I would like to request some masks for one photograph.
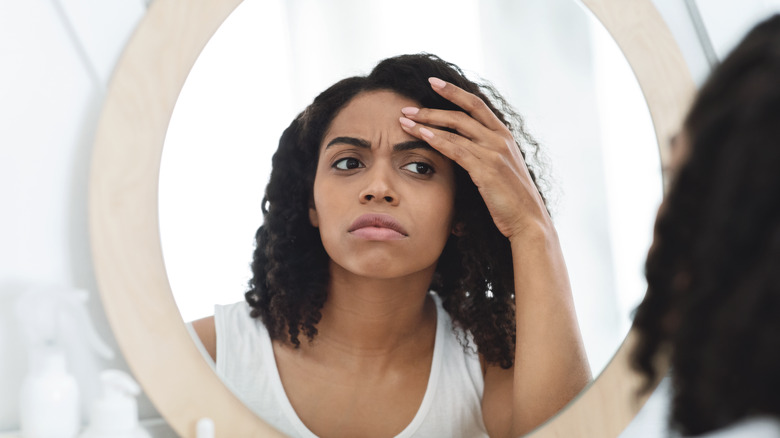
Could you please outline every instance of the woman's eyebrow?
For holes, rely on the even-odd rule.
[[[427,142],[419,140],[413,140],[409,141],[398,143],[393,146],[393,152],[401,152],[416,149],[422,149],[438,153],[438,151],[431,147]]]
[[[368,141],[361,139],[352,137],[343,136],[337,137],[333,139],[326,145],[325,150],[335,144],[346,144],[362,148],[370,149],[372,145]]]
[[[430,146],[427,142],[420,140],[411,140],[395,144],[393,147],[393,152],[400,152],[418,149],[422,149],[440,154],[439,152]],[[346,136],[341,136],[333,139],[326,145],[325,149],[326,149],[336,144],[345,144],[367,149],[371,149],[371,143],[366,140],[358,138]]]

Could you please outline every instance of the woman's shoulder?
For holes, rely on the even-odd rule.
[[[226,330],[228,326],[237,325],[253,324],[256,320],[250,316],[251,309],[246,301],[241,301],[230,304],[224,305],[215,305],[215,313],[213,315],[192,321],[190,324],[213,361],[216,361],[218,332]]]
[[[190,324],[197,335],[201,343],[211,358],[216,362],[216,331],[214,319],[214,315],[192,321]]]

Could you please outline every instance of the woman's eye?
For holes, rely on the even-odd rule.
[[[428,174],[433,173],[434,169],[429,165],[425,163],[419,162],[414,162],[403,166],[403,168],[412,172],[424,175]]]
[[[361,163],[358,159],[354,158],[343,158],[336,161],[333,165],[333,167],[342,170],[350,170],[360,168],[365,166]]]

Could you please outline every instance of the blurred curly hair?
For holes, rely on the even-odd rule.
[[[418,102],[422,107],[464,111],[432,91],[427,79],[434,75],[482,98],[496,115],[513,133],[525,158],[527,151],[540,158],[538,144],[524,129],[522,120],[491,86],[470,81],[459,67],[430,54],[399,55],[382,61],[368,75],[343,79],[323,92],[284,131],[272,161],[272,171],[263,202],[264,223],[257,231],[252,267],[253,276],[245,296],[252,309],[251,317],[260,317],[273,339],[288,341],[298,348],[301,333],[311,340],[316,336],[321,308],[328,298],[329,258],[323,247],[318,230],[310,224],[308,212],[322,139],[330,124],[341,109],[360,93],[376,90],[388,90]],[[463,235],[449,237],[441,255],[430,288],[441,297],[444,309],[450,314],[454,323],[472,334],[478,350],[488,362],[508,368],[514,364],[515,327],[513,266],[509,241],[497,229],[480,194],[468,175],[460,166],[455,165],[456,192],[455,199],[455,222],[463,223]],[[532,164],[528,167],[535,182],[538,169]]]
[[[780,14],[756,26],[712,74],[700,91],[684,123],[684,132],[689,141],[688,159],[679,171],[656,219],[654,242],[646,260],[647,294],[636,313],[634,324],[641,338],[633,353],[634,367],[646,375],[648,385],[659,373],[653,361],[663,349],[670,352],[673,393],[670,426],[686,435],[697,435],[730,425],[750,415],[780,415],[780,236]]]

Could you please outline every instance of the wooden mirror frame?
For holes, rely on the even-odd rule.
[[[206,416],[215,421],[216,436],[267,437],[283,436],[252,412],[227,388],[204,358],[183,321],[172,295],[164,264],[159,233],[158,212],[158,177],[166,130],[177,99],[190,70],[206,43],[241,0],[154,0],[120,58],[109,87],[98,127],[92,159],[89,192],[90,235],[94,266],[104,308],[119,345],[131,369],[156,408],[179,435],[194,438],[196,421]],[[695,87],[677,44],[651,0],[582,0],[615,39],[635,73],[651,113],[663,163],[668,159],[667,141],[679,126]],[[643,380],[628,365],[628,356],[636,337],[633,328],[601,375],[568,406],[529,436],[536,437],[617,437],[649,397],[636,397],[636,390]]]

